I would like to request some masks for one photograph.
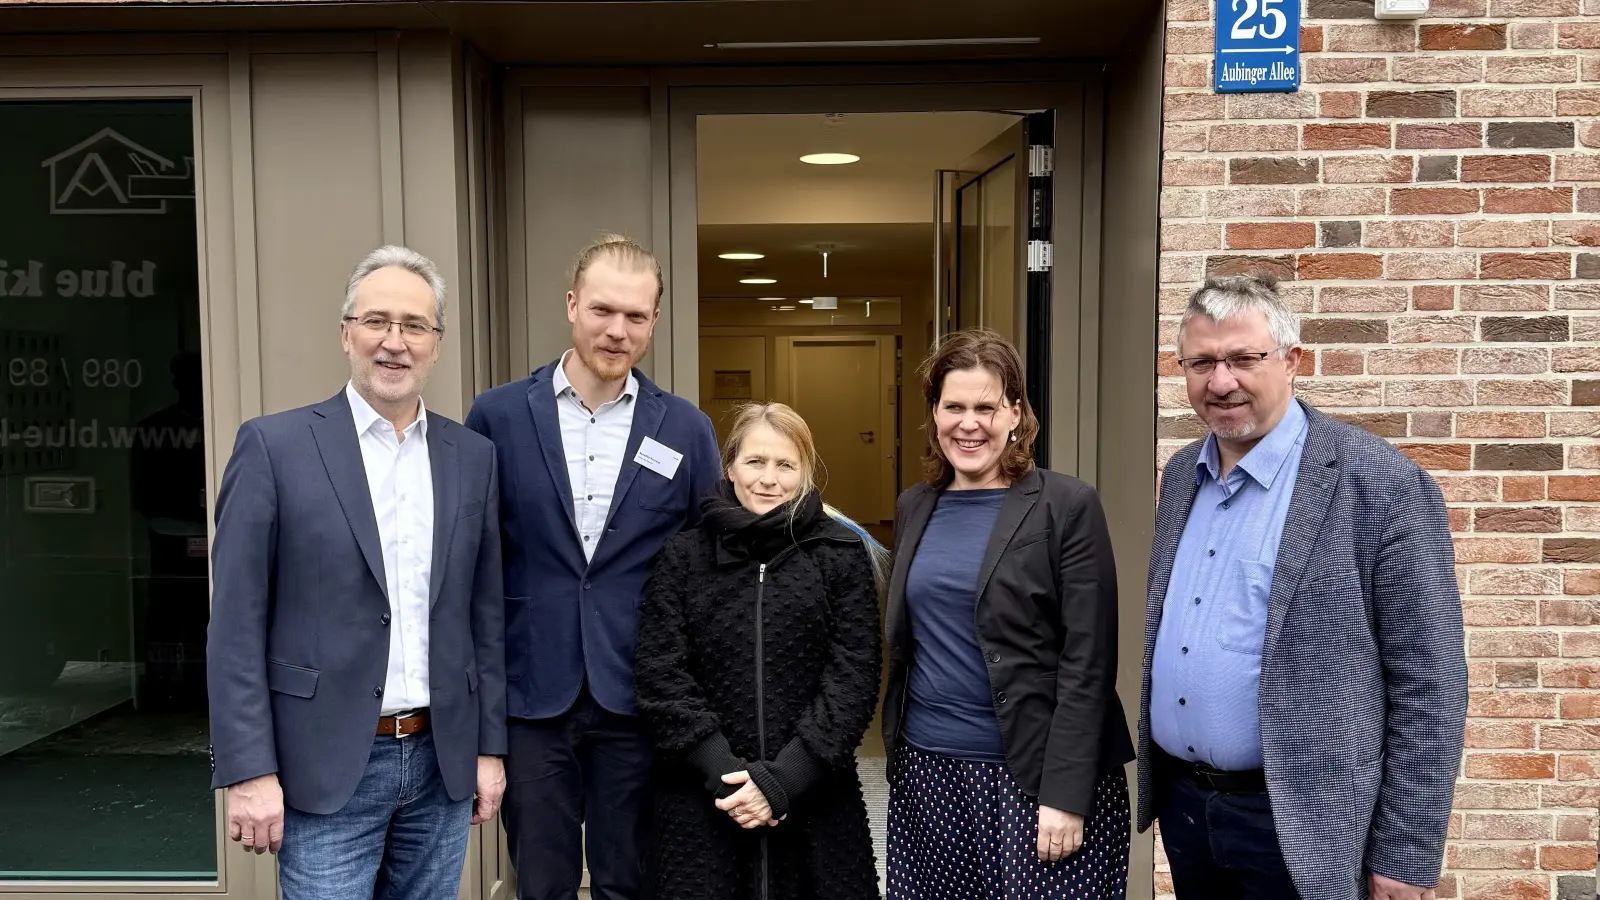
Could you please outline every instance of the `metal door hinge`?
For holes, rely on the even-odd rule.
[[[1052,267],[1052,245],[1050,241],[1034,240],[1028,242],[1028,253],[1027,270],[1031,272],[1049,271]]]
[[[1029,157],[1029,177],[1046,177],[1053,175],[1053,145],[1030,145],[1028,149]]]

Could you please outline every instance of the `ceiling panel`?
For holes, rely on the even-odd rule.
[[[954,168],[1020,120],[1017,115],[987,112],[934,112],[827,115],[700,116],[697,129],[698,217],[701,225],[749,223],[886,223],[931,222],[936,171]],[[801,163],[800,156],[816,152],[848,152],[861,157],[859,162],[831,167]]]
[[[794,224],[786,225],[710,225],[699,228],[699,289],[702,298],[723,297],[899,296],[908,291],[928,289],[933,277],[933,232],[930,224]],[[766,258],[753,262],[737,262],[718,259],[719,252],[762,252]],[[738,281],[747,275],[776,278],[776,285],[744,285]],[[819,247],[832,244],[826,278]]]
[[[954,60],[1103,58],[1121,52],[1135,23],[1157,8],[1157,0],[985,0],[976,11],[969,0],[659,0],[652,2],[544,2],[540,0],[431,0],[329,3],[312,0],[233,2],[209,0],[104,2],[100,0],[0,0],[9,10],[0,19],[0,33],[106,31],[386,28],[448,27],[474,43],[494,61],[511,64],[729,65],[835,62],[918,62]],[[1026,43],[989,44],[969,43],[917,47],[797,48],[728,49],[717,44],[754,42],[964,40],[993,38],[1028,39]]]

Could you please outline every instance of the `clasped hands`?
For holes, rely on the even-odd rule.
[[[752,829],[764,826],[776,826],[781,820],[772,817],[770,803],[745,769],[723,775],[721,781],[731,785],[742,785],[734,794],[714,801],[718,809],[725,811],[743,828]]]

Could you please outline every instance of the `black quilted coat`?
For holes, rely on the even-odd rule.
[[[791,522],[787,505],[759,518],[734,504],[731,485],[723,483],[718,496],[707,499],[703,524],[668,541],[656,558],[645,592],[636,651],[637,704],[657,753],[652,778],[654,837],[646,862],[646,895],[661,900],[866,900],[880,897],[868,823],[854,753],[874,714],[880,682],[881,648],[879,610],[870,557],[858,533],[825,514],[814,494],[803,499]],[[782,821],[777,825],[744,830],[713,802],[737,789],[720,784],[721,774],[747,769]]]

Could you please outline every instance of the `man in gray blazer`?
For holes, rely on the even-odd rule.
[[[496,461],[490,441],[423,406],[420,396],[443,337],[445,285],[433,263],[410,249],[388,246],[367,255],[348,280],[339,334],[352,371],[349,383],[327,402],[247,421],[239,430],[218,499],[208,663],[214,788],[226,788],[230,837],[254,852],[277,852],[284,900],[371,900],[377,884],[388,900],[453,900],[457,894],[470,825],[493,817],[504,788],[506,737],[504,639]]]
[[[1333,900],[1432,898],[1439,874],[1464,736],[1467,686],[1462,615],[1445,507],[1438,487],[1422,469],[1383,440],[1322,415],[1292,396],[1301,356],[1298,323],[1265,278],[1213,278],[1189,300],[1178,334],[1178,351],[1190,402],[1211,433],[1175,455],[1164,470],[1151,562],[1139,734],[1140,830],[1158,818],[1177,897]]]

